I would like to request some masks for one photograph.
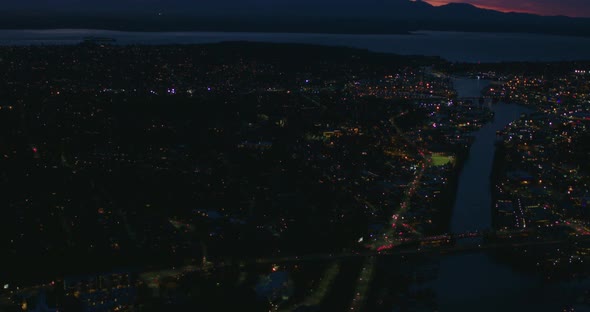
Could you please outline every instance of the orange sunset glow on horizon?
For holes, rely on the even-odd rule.
[[[449,3],[468,3],[481,8],[494,10],[504,12],[514,12],[529,13],[543,15],[562,15],[574,17],[590,17],[590,8],[588,8],[587,0],[563,0],[559,1],[555,0],[523,0],[519,1],[509,0],[457,0],[453,1],[445,0],[423,0],[423,1],[436,6],[445,5]]]

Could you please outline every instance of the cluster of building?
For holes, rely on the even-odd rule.
[[[414,237],[446,233],[454,199],[457,175],[472,141],[472,132],[493,118],[485,99],[457,99],[451,80],[428,67],[439,59],[378,55],[351,49],[281,45],[227,44],[194,46],[138,46],[0,47],[0,175],[0,187],[5,191],[6,211],[0,223],[5,232],[0,241],[6,259],[16,269],[4,278],[30,284],[52,279],[51,271],[66,276],[82,272],[97,272],[128,264],[140,271],[149,266],[168,266],[180,263],[216,267],[230,262],[317,253],[357,251],[368,246],[377,249]],[[585,81],[581,72],[574,72],[564,80],[518,76],[487,90],[488,98],[508,98],[530,105],[538,103],[539,112],[513,123],[501,133],[506,151],[503,173],[496,181],[498,228],[569,226],[574,231],[586,231],[587,177],[578,146],[587,131]],[[139,298],[138,291],[147,282],[116,273],[75,280],[63,278],[63,293],[58,297],[83,306],[88,311],[124,310]],[[290,280],[282,272],[260,282],[260,292],[288,305],[302,293],[273,280]],[[190,296],[178,290],[181,278],[173,277],[155,298],[191,302]],[[42,267],[25,260],[34,254],[48,260]],[[433,245],[449,239],[444,234]]]
[[[588,205],[590,198],[590,179],[588,163],[590,141],[588,134],[590,119],[585,118],[589,107],[589,94],[588,83],[584,76],[583,70],[572,71],[547,77],[541,75],[517,76],[508,81],[503,90],[509,98],[516,102],[534,109],[518,120],[512,123],[499,133],[502,141],[496,156],[496,163],[493,192],[496,199],[496,227],[501,230],[514,229],[527,229],[544,239],[554,238],[575,237],[590,234],[590,211]],[[538,265],[545,264],[552,267],[558,264],[570,264],[574,262],[583,262],[587,252],[583,244],[578,244],[579,248],[564,248],[548,251]]]

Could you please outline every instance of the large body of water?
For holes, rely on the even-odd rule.
[[[514,270],[509,266],[497,263],[486,253],[447,256],[441,260],[438,279],[431,284],[437,294],[437,301],[442,312],[493,311],[561,311],[566,306],[575,304],[577,297],[590,287],[590,281],[553,283],[536,276],[527,275]],[[452,232],[461,232],[473,230],[483,230],[491,227],[491,200],[490,177],[495,149],[496,131],[502,129],[512,121],[519,119],[520,115],[531,111],[521,106],[512,104],[499,103],[492,106],[495,116],[493,121],[484,126],[475,133],[475,140],[470,150],[469,159],[465,162],[459,181],[451,226]],[[460,97],[477,97],[488,82],[482,80],[456,79],[454,83]],[[590,311],[577,306],[575,311]]]
[[[36,45],[77,44],[90,36],[114,38],[117,44],[189,44],[212,43],[227,41],[245,41],[287,43],[301,43],[334,46],[343,46],[366,49],[373,51],[409,55],[423,55],[440,56],[450,61],[469,62],[536,61],[590,60],[590,38],[579,37],[513,33],[476,33],[423,31],[405,35],[359,35],[335,34],[264,33],[194,32],[130,32],[99,30],[69,29],[58,29],[56,30],[0,30],[0,45]]]

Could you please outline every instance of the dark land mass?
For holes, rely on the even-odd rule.
[[[381,151],[390,145],[386,139],[394,130],[387,127],[387,118],[411,107],[407,101],[359,97],[349,83],[350,79],[370,79],[442,62],[439,58],[386,55],[355,49],[297,45],[226,43],[211,45],[179,46],[118,46],[4,47],[0,63],[2,144],[0,166],[0,184],[9,195],[2,200],[7,209],[0,222],[5,239],[0,242],[3,258],[13,269],[1,273],[2,278],[26,282],[87,271],[102,271],[116,267],[170,264],[203,257],[253,258],[280,250],[285,254],[300,254],[339,249],[366,233],[368,212],[363,210],[363,198],[380,198],[378,181],[364,177],[367,172],[391,172]],[[328,144],[322,133],[328,131],[344,132]],[[386,223],[389,211],[383,210],[378,219]]]

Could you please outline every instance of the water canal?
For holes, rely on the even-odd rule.
[[[441,259],[438,278],[429,285],[435,290],[440,310],[444,312],[479,311],[561,311],[566,306],[575,304],[577,297],[586,289],[590,287],[590,281],[556,283],[545,280],[541,277],[529,275],[516,271],[506,264],[497,263],[486,253],[447,256]],[[495,119],[474,133],[475,140],[470,150],[469,159],[465,162],[460,177],[450,230],[455,233],[476,230],[484,230],[491,227],[491,198],[490,179],[495,149],[496,131],[502,129],[511,122],[518,119],[522,113],[530,112],[527,108],[513,104],[499,103],[491,106],[495,114]],[[482,89],[490,83],[488,81],[469,79],[454,79],[454,85],[460,97],[478,97]],[[577,309],[575,311],[588,311]]]

